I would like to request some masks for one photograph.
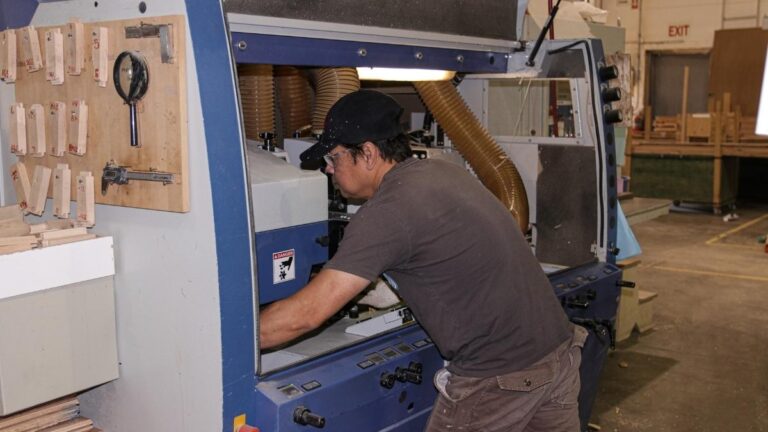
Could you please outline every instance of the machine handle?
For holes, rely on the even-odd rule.
[[[623,280],[620,280],[617,282],[617,286],[621,287],[634,288],[636,287],[636,283],[632,281]]]
[[[325,425],[325,418],[322,416],[313,413],[307,408],[303,406],[300,406],[295,409],[293,414],[294,422],[303,425],[307,425],[312,426],[318,428],[323,428]]]
[[[589,305],[589,301],[585,299],[578,297],[571,297],[566,300],[566,306],[570,308],[588,309]]]

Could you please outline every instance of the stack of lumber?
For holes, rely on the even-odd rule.
[[[17,204],[5,207],[0,207],[0,255],[29,250],[34,248],[51,246],[95,238],[95,234],[88,234],[86,226],[77,226],[73,220],[69,219],[53,220],[31,226],[24,221],[23,212]]]
[[[100,432],[100,430],[94,427],[91,420],[80,416],[79,401],[74,397],[61,399],[42,405],[5,417],[0,417],[0,432]]]

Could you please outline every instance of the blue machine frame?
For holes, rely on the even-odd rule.
[[[227,420],[242,414],[257,420],[261,430],[305,430],[293,421],[293,412],[300,407],[309,408],[326,417],[330,430],[360,430],[378,427],[384,430],[419,430],[426,420],[435,393],[428,378],[425,384],[404,383],[389,391],[379,385],[380,376],[385,370],[414,361],[424,364],[424,376],[429,377],[443,362],[422,330],[414,325],[323,357],[311,362],[259,379],[253,367],[257,350],[253,336],[258,329],[254,319],[254,294],[252,290],[250,222],[238,111],[235,98],[234,66],[229,55],[230,41],[234,44],[235,59],[239,62],[303,65],[385,66],[414,67],[413,47],[367,44],[368,55],[362,59],[357,52],[360,45],[342,41],[320,40],[236,33],[228,35],[219,2],[187,0],[190,29],[192,35],[203,107],[214,203],[220,290],[224,395],[224,430],[228,430]],[[593,322],[591,345],[585,348],[583,374],[585,384],[582,396],[584,424],[594,396],[596,383],[609,342],[608,334],[615,317],[620,271],[612,265],[614,254],[608,253],[605,263],[595,263],[567,270],[552,277],[553,285],[569,316],[585,323]],[[465,60],[462,70],[468,72],[503,72],[507,68],[505,53],[484,53],[419,47],[426,54],[418,67],[455,69],[455,57],[460,54]],[[601,243],[611,248],[615,242],[615,182],[610,182],[605,169],[599,169],[600,191],[601,211],[607,218],[608,229],[600,228]],[[596,112],[595,123],[608,145],[598,145],[599,166],[613,168],[615,163],[611,126]],[[600,82],[594,67],[603,57],[599,44],[585,40],[583,48],[588,56],[589,76],[597,95]],[[392,357],[363,368],[372,355],[393,348],[402,347]],[[250,47],[270,47],[259,51]]]

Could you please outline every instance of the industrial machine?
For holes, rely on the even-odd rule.
[[[458,2],[426,2],[383,8],[373,2],[322,1],[297,7],[281,2],[178,0],[135,4],[123,0],[108,4],[80,1],[47,2],[34,11],[33,23],[55,25],[60,16],[77,16],[86,21],[184,14],[189,109],[190,207],[188,213],[174,214],[99,205],[97,229],[116,234],[118,334],[122,379],[81,396],[83,410],[106,430],[156,430],[167,423],[166,412],[180,413],[185,430],[237,430],[247,424],[263,431],[300,431],[321,428],[333,431],[420,431],[427,421],[436,394],[431,377],[444,363],[433,343],[403,304],[388,309],[359,311],[354,307],[299,341],[268,351],[258,348],[259,308],[298,291],[329,257],[355,207],[336,199],[325,174],[295,166],[296,146],[310,145],[324,116],[308,121],[303,109],[324,103],[328,106],[349,88],[343,74],[357,67],[444,70],[458,73],[453,82],[395,83],[356,84],[392,93],[415,119],[433,115],[432,127],[415,134],[426,147],[416,153],[424,158],[444,154],[475,172],[482,181],[487,170],[475,162],[487,151],[507,157],[519,176],[510,180],[521,226],[570,319],[590,330],[582,366],[581,419],[585,431],[605,354],[611,344],[622,274],[616,266],[616,173],[612,123],[618,117],[609,104],[619,96],[611,88],[612,68],[606,65],[599,40],[527,42],[519,40],[527,2],[477,1],[470,7]],[[463,145],[476,139],[496,146],[467,149]],[[142,138],[141,147],[152,148],[152,139]],[[276,91],[260,93],[265,81]]]

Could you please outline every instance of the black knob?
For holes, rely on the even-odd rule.
[[[601,66],[598,70],[598,75],[601,81],[607,81],[612,79],[616,79],[619,75],[618,69],[614,64],[609,66]]]
[[[617,282],[617,285],[621,287],[634,288],[635,288],[636,284],[636,283],[632,281],[621,280]]]
[[[418,373],[422,373],[423,371],[423,367],[422,363],[418,362],[410,362],[408,368]]]
[[[303,406],[299,406],[294,410],[293,414],[293,418],[294,422],[303,425],[307,425],[312,426],[318,428],[323,428],[325,425],[325,418],[319,415],[313,413],[307,408]]]
[[[398,381],[403,382],[408,382],[416,384],[421,384],[422,380],[422,375],[415,371],[407,368],[403,368],[397,367],[395,371],[395,375]]]
[[[385,388],[389,389],[393,388],[396,380],[396,376],[393,374],[386,371],[381,374],[380,379],[380,385]]]
[[[595,289],[588,289],[586,293],[586,295],[587,299],[591,300],[595,300],[597,297],[597,293]]]
[[[608,123],[618,123],[623,122],[623,115],[621,111],[622,110],[607,110],[604,114],[604,120]]]
[[[578,297],[569,297],[566,301],[566,306],[570,308],[572,308],[585,309],[589,307],[589,301],[588,301],[580,296]]]
[[[607,87],[602,90],[601,94],[603,101],[607,103],[618,101],[622,99],[622,93],[621,88],[617,87]]]

